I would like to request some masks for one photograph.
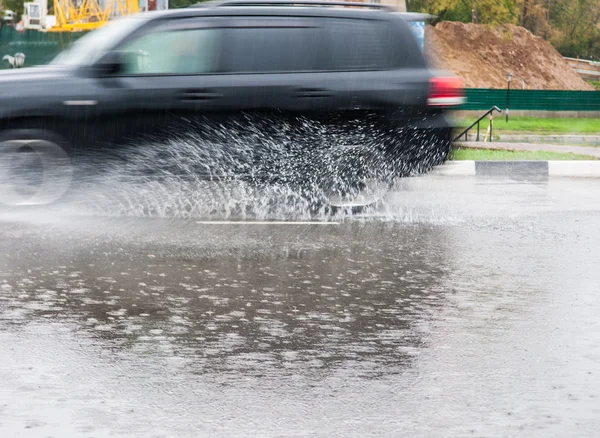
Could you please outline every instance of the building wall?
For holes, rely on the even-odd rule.
[[[168,0],[139,0],[139,8],[140,12],[143,12],[151,10],[164,10],[168,9]]]

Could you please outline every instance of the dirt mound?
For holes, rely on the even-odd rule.
[[[463,79],[467,88],[507,88],[506,74],[510,71],[513,75],[513,88],[520,88],[555,90],[594,90],[567,63],[561,55],[546,41],[522,27],[511,25],[502,25],[494,28],[489,26],[454,22],[440,22],[434,27],[428,26],[426,33],[427,43],[427,53],[435,65],[453,72]]]

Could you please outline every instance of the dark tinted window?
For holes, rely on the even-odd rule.
[[[319,29],[312,27],[249,27],[230,29],[226,47],[227,55],[229,60],[227,70],[233,72],[249,73],[262,72],[295,72],[316,70],[319,43]]]
[[[395,41],[389,22],[372,20],[338,19],[331,19],[326,21],[328,39],[331,52],[331,66],[333,70],[368,70],[387,69],[396,66],[394,45],[400,42]]]

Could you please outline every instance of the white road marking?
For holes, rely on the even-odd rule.
[[[340,225],[339,222],[297,221],[291,222],[293,221],[196,221],[197,224],[208,225]]]

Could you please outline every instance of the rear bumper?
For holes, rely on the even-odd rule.
[[[441,113],[424,114],[420,117],[407,120],[402,122],[407,126],[420,130],[441,129],[452,129],[456,128],[457,124],[453,117],[448,113],[445,112]]]

